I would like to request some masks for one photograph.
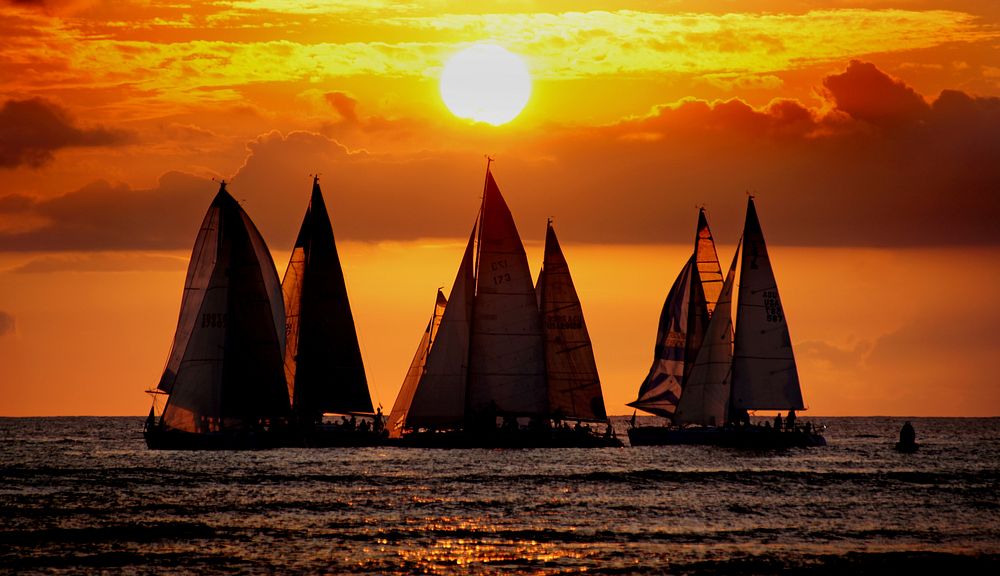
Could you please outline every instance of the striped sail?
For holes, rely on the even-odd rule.
[[[687,350],[687,328],[693,285],[692,278],[696,272],[694,255],[692,255],[679,274],[669,292],[661,313],[653,361],[650,371],[640,387],[637,399],[627,405],[654,414],[670,418],[674,413],[681,395],[685,369]]]

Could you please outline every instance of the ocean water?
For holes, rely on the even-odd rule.
[[[898,454],[892,449],[902,418],[813,418],[827,426],[828,447],[757,454],[710,447],[663,447],[541,450],[291,449],[251,452],[157,452],[146,450],[141,435],[142,418],[0,418],[0,573],[199,573],[551,574],[572,573],[623,574],[918,573],[1000,573],[1000,419],[913,418],[921,448],[915,455]],[[624,435],[625,421],[615,422]]]

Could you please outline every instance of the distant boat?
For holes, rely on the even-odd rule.
[[[366,419],[359,428],[353,424],[333,425],[323,423],[323,414],[375,417],[352,313],[331,224],[318,179],[314,177],[311,196],[282,284],[286,318],[284,367],[293,418],[304,445],[311,446],[338,445],[370,445],[378,442],[382,423],[376,419],[371,426]]]
[[[291,412],[282,362],[285,339],[285,317],[277,271],[265,242],[245,211],[226,190],[226,182],[222,182],[200,228],[189,264],[177,329],[165,370],[153,394],[168,396],[159,418],[151,408],[144,435],[149,449],[232,449],[269,447],[281,443],[283,426]]]
[[[447,303],[441,293],[389,419],[390,435],[400,438],[403,445],[454,447],[469,446],[580,446],[621,445],[615,438],[595,435],[579,421],[603,421],[610,431],[589,339],[572,282],[551,226],[547,233],[545,270],[539,281],[539,292],[532,284],[526,254],[510,212],[488,167],[482,204]],[[552,419],[577,421],[576,427],[552,426]],[[528,427],[522,427],[518,419],[529,419]],[[503,419],[503,426],[497,427],[497,419]]]
[[[669,444],[712,444],[748,448],[774,448],[824,445],[826,440],[809,426],[781,432],[769,428],[749,426],[748,410],[805,410],[787,324],[752,196],[748,204],[743,236],[721,289],[715,310],[701,337],[683,333],[683,329],[667,341],[672,347],[668,356],[675,364],[668,374],[681,384],[679,391],[673,393],[670,413],[666,415],[673,425],[666,427],[633,427],[629,432],[632,445]],[[693,297],[687,299],[688,306],[675,308],[688,318],[695,318],[694,330],[701,328],[696,319],[702,318],[698,294],[698,282],[691,280]],[[732,324],[731,313],[737,258],[741,262],[735,331]],[[697,256],[692,256],[681,275],[690,274]],[[704,213],[699,217],[699,240],[702,236]],[[669,319],[676,326],[683,326],[683,320]],[[663,316],[674,314],[667,310],[671,301],[670,297]],[[695,350],[691,352],[691,342],[697,342]],[[680,350],[682,341],[685,346],[683,356]],[[683,358],[683,367],[675,367]]]
[[[914,453],[918,450],[919,445],[916,441],[915,431],[912,425],[909,421],[906,421],[900,431],[899,436],[899,440],[895,446],[895,450],[902,453]]]

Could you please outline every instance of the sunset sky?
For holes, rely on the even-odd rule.
[[[748,192],[753,192],[776,271],[810,415],[1000,415],[996,360],[1000,355],[1000,308],[993,279],[1000,281],[1000,3],[992,0],[502,1],[301,1],[0,0],[0,415],[144,415],[173,339],[188,257],[205,211],[224,177],[266,239],[282,274],[309,197],[312,174],[319,173],[338,243],[374,400],[389,411],[441,287],[449,290],[481,197],[486,153],[497,159],[492,170],[518,224],[535,275],[540,265],[546,218],[553,217],[590,327],[609,413],[625,415],[650,365],[662,299],[692,250],[698,206],[705,206],[725,268],[740,234]],[[501,46],[522,57],[533,79],[530,101],[517,119],[497,127],[454,117],[440,98],[438,79],[448,58],[477,42]]]

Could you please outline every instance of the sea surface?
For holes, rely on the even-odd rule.
[[[898,454],[892,449],[903,418],[799,418],[827,425],[828,447],[754,454],[712,447],[517,450],[337,449],[289,449],[248,452],[160,452],[147,450],[141,437],[142,418],[0,418],[0,573],[257,574],[292,573],[455,574],[762,574],[800,572],[831,574],[1000,573],[1000,418],[912,418],[921,447],[917,454]],[[624,438],[627,423],[615,422]]]

